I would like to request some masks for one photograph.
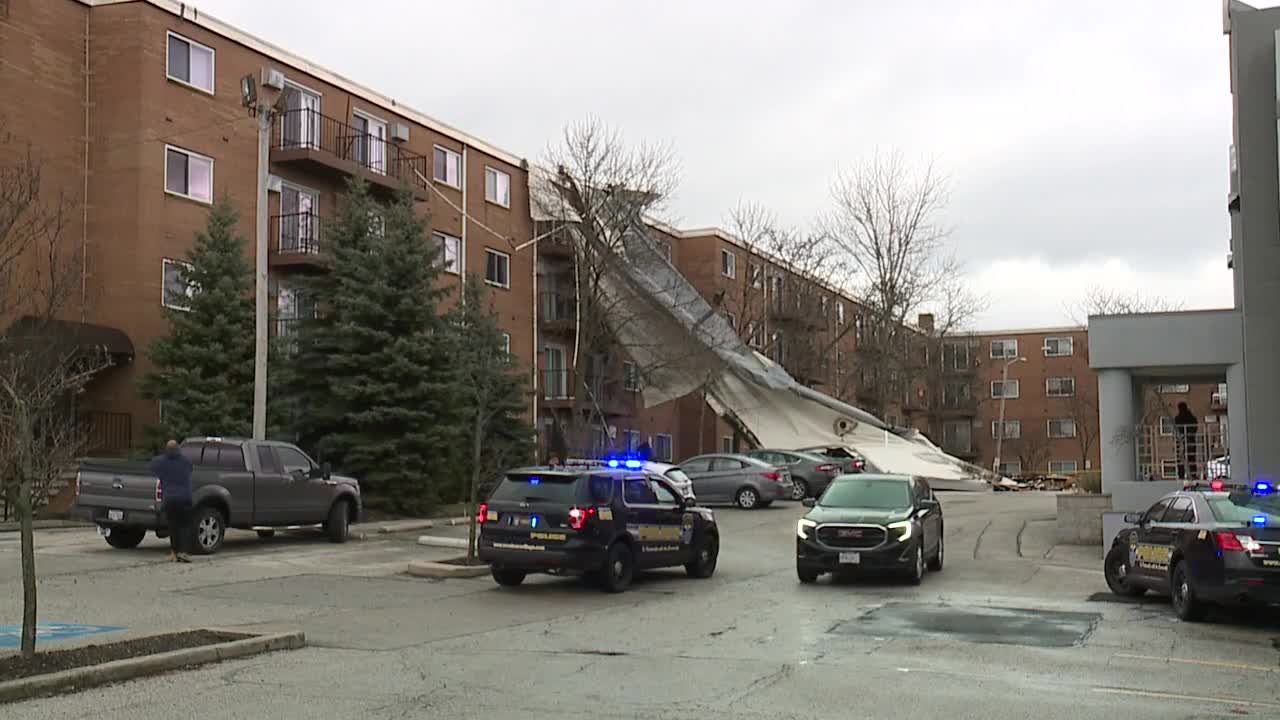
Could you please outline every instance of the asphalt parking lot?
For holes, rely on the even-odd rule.
[[[163,562],[167,545],[151,537],[137,551],[113,551],[90,529],[39,532],[42,622],[112,626],[117,631],[47,644],[47,648],[201,626],[305,630],[308,648],[0,708],[0,716],[27,719],[101,717],[167,718],[184,712],[207,717],[538,718],[585,712],[594,717],[805,718],[1153,718],[1280,717],[1280,626],[1273,613],[1217,614],[1209,624],[1180,624],[1164,602],[1120,603],[1108,596],[1100,569],[1100,549],[1054,546],[1052,494],[940,494],[946,515],[947,567],[915,588],[887,577],[801,586],[795,579],[793,533],[801,508],[792,502],[757,511],[717,510],[723,537],[719,568],[711,580],[692,580],[676,569],[642,576],[628,594],[608,596],[569,578],[533,577],[519,589],[498,588],[489,578],[436,581],[404,575],[408,560],[448,557],[457,551],[421,547],[412,534],[379,535],[338,547],[316,536],[285,536],[262,541],[251,534],[231,536],[222,554],[184,566]],[[3,534],[0,545],[0,624],[17,622],[21,602],[16,535]],[[462,536],[463,527],[433,532]]]

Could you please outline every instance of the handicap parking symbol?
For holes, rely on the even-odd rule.
[[[119,626],[50,623],[37,625],[37,643],[72,639],[89,635],[113,632],[126,629]],[[0,649],[20,647],[21,635],[21,625],[0,625]]]

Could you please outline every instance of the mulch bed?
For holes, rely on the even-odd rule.
[[[195,630],[138,638],[100,645],[89,645],[60,650],[37,652],[34,658],[27,660],[18,655],[0,658],[0,681],[5,681],[52,673],[124,659],[227,642],[242,639],[247,635],[200,630]]]

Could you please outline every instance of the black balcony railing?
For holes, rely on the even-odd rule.
[[[274,233],[272,248],[274,252],[281,254],[320,254],[320,217],[314,212],[297,212],[273,216],[271,223]]]
[[[425,191],[432,174],[432,166],[429,158],[406,149],[400,145],[313,110],[303,108],[288,110],[278,114],[273,127],[272,147],[281,150],[310,150],[340,161],[352,163],[376,176],[380,175]]]

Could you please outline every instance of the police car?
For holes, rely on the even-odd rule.
[[[694,498],[683,496],[667,477],[647,469],[641,460],[584,465],[521,468],[507,472],[478,513],[479,557],[489,564],[496,583],[506,586],[520,585],[529,573],[582,574],[609,592],[621,592],[629,586],[636,570],[681,566],[694,578],[709,578],[714,572],[718,560],[719,532],[712,510],[697,506]]]
[[[1105,579],[1116,595],[1137,596],[1149,590],[1170,595],[1175,612],[1182,620],[1202,620],[1211,605],[1243,603],[1280,604],[1280,500],[1270,482],[1260,481],[1250,486],[1217,481],[1189,483],[1182,490],[1166,495],[1145,512],[1125,515],[1125,522],[1132,525],[1118,533],[1104,561]]]

